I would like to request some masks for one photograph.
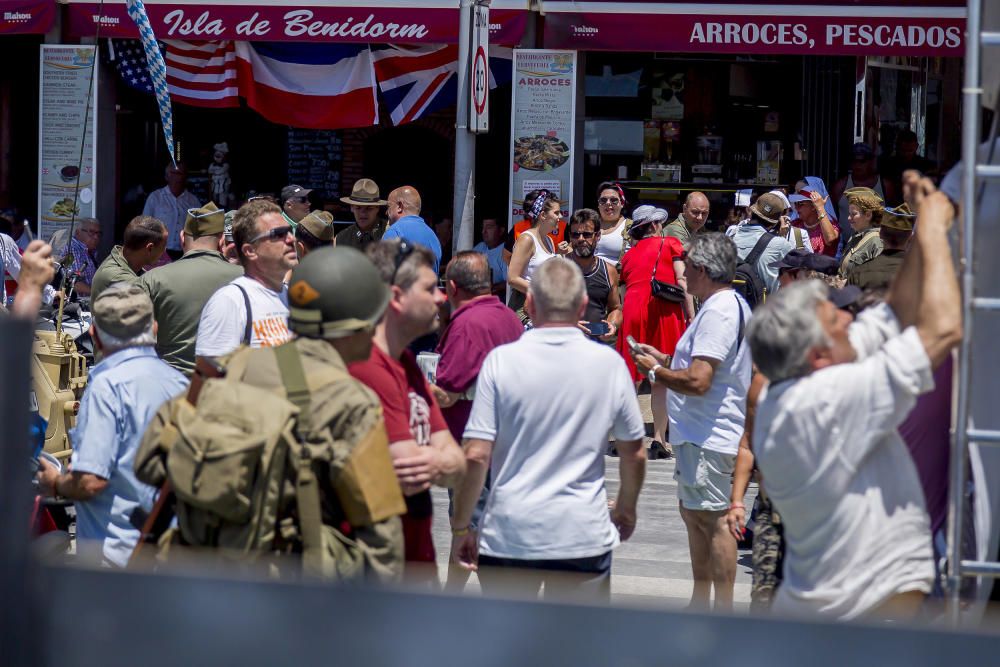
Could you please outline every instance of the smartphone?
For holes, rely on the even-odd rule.
[[[597,337],[604,336],[610,332],[610,327],[606,322],[602,321],[586,323],[584,325],[588,330],[590,336]]]
[[[634,353],[639,354],[643,353],[639,345],[632,335],[627,335],[626,340],[630,349]]]

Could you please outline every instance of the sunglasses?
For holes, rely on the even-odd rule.
[[[396,254],[394,260],[394,269],[389,284],[390,286],[395,284],[396,277],[401,266],[408,256],[409,257],[414,251],[414,246],[406,240],[401,240]]]
[[[590,239],[595,236],[595,232],[573,232],[569,232],[569,236],[573,239],[581,238]]]
[[[293,228],[288,225],[271,229],[250,239],[247,243],[255,243],[262,240],[284,240],[288,235],[293,233]]]
[[[621,203],[620,199],[616,197],[602,197],[597,201],[602,205],[617,205]]]

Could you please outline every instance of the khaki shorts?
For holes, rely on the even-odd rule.
[[[731,477],[735,466],[736,456],[708,450],[689,442],[672,445],[676,464],[673,478],[678,484],[678,497],[683,507],[690,510],[715,511],[726,511],[729,506],[731,490]]]

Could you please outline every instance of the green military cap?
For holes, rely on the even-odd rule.
[[[224,233],[225,225],[225,212],[219,209],[212,201],[199,208],[188,209],[184,229],[185,234],[193,237],[208,236]]]
[[[328,211],[314,211],[299,221],[299,227],[304,229],[317,239],[326,242],[332,241],[334,237],[333,217]]]
[[[142,287],[133,283],[118,282],[103,290],[91,306],[93,318],[99,332],[104,332],[120,340],[127,340],[137,337],[150,329],[153,319],[153,306],[150,298]]]
[[[884,202],[883,198],[873,189],[866,187],[853,187],[845,190],[844,194],[848,199],[848,204],[853,204],[859,208],[866,210],[875,211],[882,209]]]
[[[895,208],[887,207],[883,209],[881,226],[902,231],[912,231],[916,217],[916,214],[909,212],[911,211],[905,203]]]

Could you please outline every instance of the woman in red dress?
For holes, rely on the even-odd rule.
[[[631,335],[638,343],[646,343],[672,355],[676,345],[693,313],[693,303],[689,295],[684,304],[670,302],[652,296],[651,283],[655,264],[657,281],[679,285],[687,291],[682,257],[683,247],[677,238],[660,236],[662,225],[669,218],[665,210],[642,205],[633,212],[633,223],[629,231],[633,245],[623,256],[621,264],[621,282],[626,288],[623,310],[623,319],[617,342],[617,349],[625,360],[637,387],[643,378],[633,363],[628,347],[627,336]],[[668,458],[669,452],[664,445],[667,420],[666,407],[666,388],[654,382],[651,391],[651,403],[654,425],[654,440],[650,447],[650,453],[652,458]]]

